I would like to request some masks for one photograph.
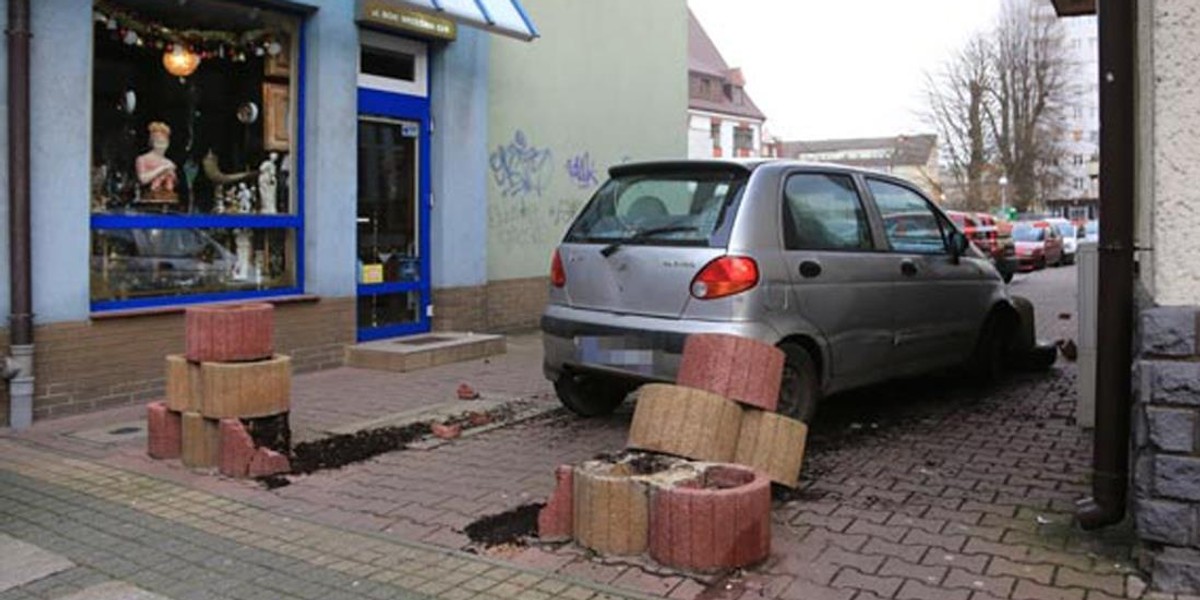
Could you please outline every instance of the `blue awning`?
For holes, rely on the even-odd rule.
[[[530,41],[540,36],[536,28],[518,0],[401,0],[406,4],[425,11],[445,16],[463,24],[526,41]]]

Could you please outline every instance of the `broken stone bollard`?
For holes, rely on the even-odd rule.
[[[743,404],[769,411],[776,411],[786,356],[780,349],[751,338],[722,334],[693,334],[686,339],[676,383],[680,386],[704,390]]]
[[[616,463],[598,460],[585,462],[573,470],[573,522],[575,539],[581,545],[598,553],[615,556],[630,556],[644,553],[648,543],[649,513],[649,486],[656,482],[671,481],[696,477],[697,471],[691,462],[673,458],[641,454],[645,459],[626,459]]]
[[[574,509],[573,492],[573,467],[569,465],[560,465],[555,471],[556,487],[546,504],[538,513],[538,537],[543,541],[568,541],[574,536],[573,516]]]
[[[754,409],[746,409],[743,415],[740,432],[733,462],[751,467],[765,474],[770,480],[793,489],[797,484],[804,457],[807,433],[807,426],[802,422],[771,412],[766,412]]]
[[[709,465],[696,478],[653,487],[650,517],[649,554],[654,560],[669,567],[694,571],[712,571],[745,567],[764,560],[770,552],[770,515],[771,501],[770,484],[767,478],[751,469],[734,465]]]
[[[629,434],[627,448],[665,453],[695,460],[715,462],[730,462],[733,458],[741,425],[742,411],[740,406],[718,395],[701,390],[661,384],[650,384],[642,387],[637,393],[638,398]]]
[[[237,362],[267,359],[273,355],[273,306],[265,303],[189,307],[185,312],[186,355],[188,360],[195,362]]]
[[[200,413],[192,412],[184,412],[182,416],[182,448],[181,457],[184,465],[191,468],[206,469],[218,467],[220,458],[220,433],[218,421],[204,418]]]
[[[168,409],[166,402],[154,402],[147,405],[148,453],[150,457],[157,459],[171,459],[180,457],[182,448],[182,428],[181,415]]]

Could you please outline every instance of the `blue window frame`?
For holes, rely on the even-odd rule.
[[[403,295],[417,298],[415,318],[401,323],[370,327],[359,326],[356,339],[361,342],[426,332],[430,330],[429,305],[431,300],[430,239],[430,104],[428,98],[364,88],[358,88],[358,112],[360,118],[382,118],[418,124],[418,177],[417,210],[419,241],[417,245],[419,273],[415,281],[402,281],[382,283],[359,283],[357,289],[361,312],[364,299]]]
[[[295,110],[294,126],[291,130],[290,163],[294,170],[288,183],[290,211],[286,214],[170,214],[103,212],[92,213],[90,227],[93,240],[91,312],[143,309],[213,302],[259,299],[302,294],[305,289],[305,140],[307,39],[306,22],[300,14],[278,13],[281,18],[296,19],[297,27],[288,33],[296,49],[294,66],[287,77],[279,76],[274,80],[282,88],[285,84],[295,96],[288,110]],[[188,267],[179,267],[190,261],[177,258],[164,261],[157,256],[144,261],[158,264],[138,264],[134,270],[152,270],[162,286],[142,294],[112,294],[96,295],[97,261],[109,265],[107,254],[96,257],[97,240],[127,240],[136,248],[143,248],[149,235],[166,247],[191,244],[211,248],[210,252],[228,252],[212,241],[214,235],[233,239],[235,231],[242,232],[256,244],[283,243],[284,247],[275,246],[290,273],[285,284],[265,289],[252,289],[251,285],[233,286],[247,288],[189,293],[185,274],[163,279],[159,271],[164,265],[178,271],[186,271]],[[273,260],[270,250],[263,252],[263,263]],[[269,103],[264,85],[263,104]],[[271,73],[266,73],[264,82],[271,81]],[[265,109],[255,106],[256,115]],[[123,265],[128,269],[131,261],[125,260]],[[215,261],[207,260],[209,270]],[[263,154],[269,153],[264,143]],[[163,293],[153,295],[159,288]]]

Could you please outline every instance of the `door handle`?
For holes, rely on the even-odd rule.
[[[903,275],[908,276],[914,276],[918,273],[918,269],[916,264],[913,260],[905,259],[900,264],[901,271]]]
[[[799,272],[802,277],[807,278],[813,278],[818,277],[822,272],[822,266],[817,262],[809,260],[801,262],[799,268]]]

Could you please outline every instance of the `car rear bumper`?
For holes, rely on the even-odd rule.
[[[1036,269],[1042,265],[1044,260],[1045,260],[1044,255],[1031,255],[1027,256],[1022,256],[1018,257],[1017,262],[1018,270],[1023,271],[1031,271]]]
[[[695,333],[721,333],[753,338],[773,344],[780,339],[779,333],[765,323],[746,321],[704,321],[693,319],[676,319],[619,314],[550,304],[545,311],[541,320],[544,352],[544,374],[553,382],[565,372],[591,371],[646,381],[674,381],[686,338]]]

